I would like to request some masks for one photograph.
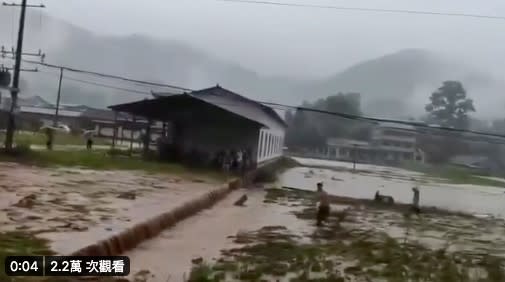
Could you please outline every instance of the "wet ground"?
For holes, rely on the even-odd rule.
[[[272,189],[266,194],[267,210],[288,208],[293,210],[284,223],[274,222],[259,228],[237,233],[235,237],[229,238],[220,255],[213,260],[193,261],[192,281],[398,281],[505,281],[505,242],[502,238],[505,234],[505,226],[502,220],[485,219],[454,214],[426,213],[415,215],[406,210],[393,209],[388,206],[372,205],[364,205],[357,201],[350,205],[334,202],[331,215],[323,227],[316,227],[314,220],[316,210],[311,193],[282,189]],[[226,217],[222,218],[221,226],[226,225]],[[203,277],[211,278],[216,280],[197,280]],[[163,281],[146,279],[136,281]]]
[[[484,186],[478,185],[450,184],[445,181],[415,172],[397,168],[360,164],[356,165],[357,173],[352,173],[352,163],[298,158],[296,160],[305,165],[329,167],[326,169],[300,167],[292,169],[283,174],[280,180],[281,185],[300,189],[315,190],[316,182],[323,182],[325,188],[330,194],[355,198],[372,198],[377,190],[382,194],[393,196],[396,202],[405,203],[411,203],[413,195],[411,189],[415,186],[419,187],[421,196],[421,205],[437,207],[443,209],[482,215],[488,215],[505,218],[505,189],[501,187]]]
[[[225,199],[212,208],[204,211],[199,214],[180,223],[173,228],[162,233],[159,237],[141,244],[138,248],[127,253],[131,260],[132,269],[130,278],[135,281],[186,281],[184,277],[188,278],[192,260],[202,259],[211,261],[220,256],[221,249],[234,247],[233,239],[228,237],[238,234],[250,232],[267,225],[288,225],[294,230],[305,233],[309,228],[307,223],[296,220],[291,213],[293,209],[289,207],[271,205],[264,202],[266,192],[262,190],[247,190],[241,189],[232,193]],[[243,207],[235,206],[234,202],[246,193],[248,198]]]
[[[285,172],[277,185],[312,190],[318,181],[324,181],[326,190],[332,194],[350,197],[357,200],[333,203],[329,222],[322,228],[316,228],[314,195],[309,192],[285,189],[237,191],[217,205],[165,232],[159,237],[147,242],[128,254],[132,261],[131,281],[186,281],[191,277],[195,282],[200,277],[212,278],[218,281],[335,281],[505,281],[503,270],[505,254],[505,224],[503,220],[481,214],[500,214],[500,201],[503,197],[503,188],[447,184],[438,179],[414,172],[394,168],[360,165],[361,172],[351,173],[352,164],[343,163],[329,169],[298,167]],[[421,204],[452,210],[457,212],[431,210],[418,216],[402,208],[371,204],[358,198],[372,198],[376,190],[395,197],[396,202],[410,203],[413,185],[421,188]],[[232,205],[245,192],[248,196],[245,208]],[[473,216],[457,213],[459,211],[479,214]]]
[[[165,212],[193,198],[218,187],[220,183],[201,177],[191,179],[169,174],[149,174],[139,171],[102,171],[79,169],[45,169],[10,163],[0,163],[0,232],[17,231],[33,234],[40,238],[48,238],[51,242],[51,250],[61,254],[68,254],[80,248],[105,238],[137,223]]]

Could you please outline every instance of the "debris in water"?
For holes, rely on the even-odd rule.
[[[248,198],[246,194],[242,195],[234,204],[236,206],[243,206],[245,202],[246,202]]]
[[[201,264],[203,262],[203,258],[201,257],[197,257],[199,258],[192,259],[192,263],[195,264]]]
[[[124,193],[120,193],[117,197],[118,198],[124,199],[135,200],[136,198],[136,196],[134,192],[122,192]]]
[[[35,203],[36,196],[35,194],[31,194],[27,196],[26,196],[17,202],[14,206],[24,208],[32,208],[32,207]]]

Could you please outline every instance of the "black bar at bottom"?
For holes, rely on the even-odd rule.
[[[127,276],[130,272],[130,259],[126,256],[45,256],[45,276]]]

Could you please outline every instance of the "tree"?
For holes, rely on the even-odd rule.
[[[368,136],[368,128],[364,128],[362,123],[346,119],[333,115],[323,113],[319,113],[301,110],[297,110],[294,114],[288,111],[285,115],[286,122],[289,126],[286,135],[286,142],[287,146],[293,148],[316,149],[324,147],[327,139],[332,137],[353,138],[357,136],[364,139]],[[320,99],[313,103],[303,102],[302,107],[334,112],[357,115],[361,115],[360,102],[360,95],[357,93],[339,93],[339,94]]]
[[[431,103],[426,105],[425,110],[429,113],[428,120],[444,127],[451,127],[461,129],[468,129],[469,123],[468,112],[476,112],[472,100],[467,98],[466,92],[460,81],[445,81],[441,87],[431,95],[430,99]]]
[[[431,103],[426,105],[425,109],[429,113],[425,121],[429,123],[434,123],[441,126],[462,129],[469,129],[471,121],[468,115],[469,112],[475,112],[473,101],[467,98],[466,92],[460,81],[445,81],[441,87],[430,96]],[[448,133],[444,136],[435,137],[428,134],[419,138],[419,146],[425,151],[430,162],[439,163],[444,163],[454,156],[460,154],[468,153],[468,144],[462,141],[459,134],[455,133]]]

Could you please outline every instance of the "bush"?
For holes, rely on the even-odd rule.
[[[209,282],[214,280],[211,278],[212,272],[212,271],[211,267],[207,264],[206,263],[202,263],[202,264],[195,265],[191,270],[188,282]]]
[[[16,147],[12,148],[13,149],[8,150],[4,148],[1,149],[0,153],[5,155],[8,156],[17,157],[21,157],[29,155],[32,151],[30,147],[31,147],[29,143],[20,143],[22,144],[17,144]]]

